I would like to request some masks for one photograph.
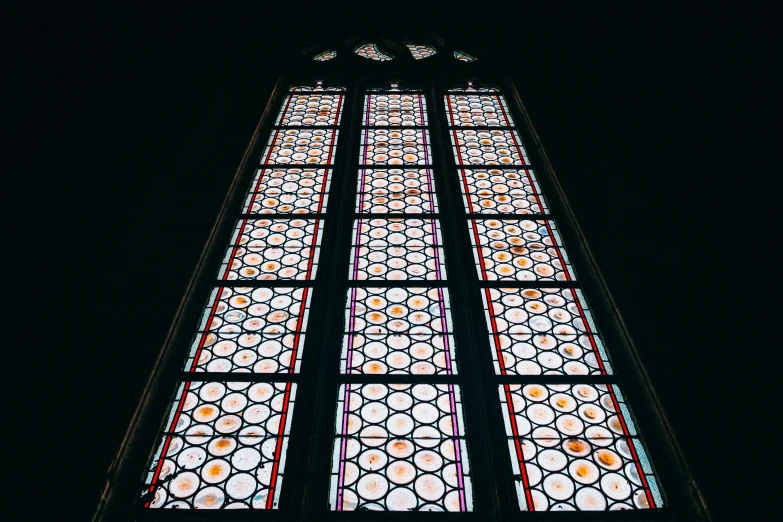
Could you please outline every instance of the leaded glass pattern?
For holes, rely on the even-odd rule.
[[[516,482],[520,495],[520,508],[528,511],[617,510],[660,508],[663,502],[659,488],[628,408],[618,387],[610,384],[578,384],[555,384],[503,385],[499,387],[511,457],[516,473],[520,478]]]
[[[198,334],[192,348],[189,370],[197,372],[216,372],[289,373],[298,372],[302,356],[301,347],[304,342],[312,293],[310,288],[273,288],[225,287],[216,289],[207,305]]]
[[[457,128],[452,130],[451,137],[453,147],[458,164],[463,165],[484,165],[488,166],[499,165],[529,165],[529,160],[517,131],[505,129],[484,130],[462,129]]]
[[[313,57],[313,60],[321,62],[330,60],[336,57],[337,53],[336,50],[328,50],[318,54]]]
[[[407,128],[403,129],[387,129],[365,128],[362,134],[362,140],[360,146],[362,163],[366,165],[430,165],[432,154],[427,130]]]
[[[435,55],[437,51],[432,47],[427,45],[423,45],[407,43],[406,45],[410,51],[414,59],[419,60],[427,58]]]
[[[398,94],[386,92],[375,94],[367,94],[365,98],[365,104],[363,118],[363,125],[368,126],[422,126],[427,125],[426,112],[426,102],[423,94],[411,93]]]
[[[345,373],[384,374],[390,373],[415,374],[455,373],[456,368],[450,298],[447,288],[384,287],[349,288],[346,306],[346,334],[343,342],[341,371]]]
[[[440,280],[445,278],[445,269],[440,226],[437,220],[431,219],[374,218],[376,219],[357,219],[354,224],[352,250],[349,277],[353,280]]]
[[[249,193],[246,198],[244,206],[244,214],[299,214],[320,213],[325,209],[328,199],[328,192],[331,179],[331,169],[301,168],[287,168],[271,169],[261,168],[257,172]]]
[[[281,126],[335,126],[339,124],[344,97],[342,94],[326,94],[311,92],[302,92],[288,95],[284,101],[283,105],[276,121],[276,125]]]
[[[574,275],[553,220],[485,219],[483,220],[471,220],[469,224],[476,263],[480,278],[484,280],[553,281],[569,281],[574,279]]]
[[[512,169],[462,168],[458,170],[462,179],[460,185],[466,212],[470,214],[547,214],[549,211],[534,173],[531,169]]]
[[[478,126],[513,126],[514,122],[504,98],[500,94],[484,93],[457,93],[447,94],[445,101],[450,125],[467,127]]]
[[[477,60],[477,58],[467,53],[461,51],[455,50],[453,54],[455,59],[465,62],[472,62]]]
[[[239,221],[236,227],[219,272],[219,279],[236,280],[271,280],[275,279],[298,280],[308,280],[314,278],[318,265],[323,220],[315,219],[244,219]]]
[[[372,43],[368,43],[360,46],[356,48],[355,53],[360,56],[364,58],[370,59],[376,61],[388,61],[393,59],[393,56],[384,53],[378,48],[376,44]]]
[[[181,384],[176,398],[171,407],[167,426],[146,479],[146,487],[155,494],[149,508],[207,509],[236,508],[272,509],[277,506],[296,388],[295,383],[187,381]]]
[[[496,373],[502,375],[515,375],[564,374],[569,375],[610,374],[611,370],[601,338],[597,334],[595,324],[580,289],[534,288],[484,288],[482,294],[485,313],[491,343],[494,347],[493,357]]]
[[[372,169],[368,168],[360,171],[359,183],[357,197],[357,212],[381,214],[390,213],[407,213],[411,214],[428,213],[434,213],[438,211],[437,198],[434,188],[434,177],[431,169]]]
[[[274,132],[262,157],[262,164],[324,165],[332,163],[338,131],[333,129],[324,129],[291,128],[287,129],[279,129]]]
[[[472,489],[469,464],[464,441],[465,434],[459,385],[405,384],[344,384],[339,389],[330,499],[331,508],[338,511],[369,510],[410,511],[472,511]]]

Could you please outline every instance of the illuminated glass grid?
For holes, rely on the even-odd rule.
[[[432,153],[427,129],[373,129],[367,128],[362,131],[360,150],[361,165],[431,165]]]
[[[153,497],[144,507],[178,509],[276,509],[279,498],[279,488],[283,475],[296,387],[295,383],[237,382],[201,382],[189,381],[181,384],[168,416],[167,426],[146,478],[145,485]]]
[[[406,45],[410,51],[414,59],[421,60],[433,56],[437,53],[436,49],[428,45],[423,45],[407,43]]]
[[[415,93],[396,94],[392,92],[366,94],[362,121],[364,126],[387,126],[391,127],[410,126],[427,126],[426,103],[424,95]]]
[[[496,373],[504,375],[567,375],[608,374],[612,373],[601,338],[597,334],[596,328],[582,291],[577,289],[537,288],[484,288],[481,293],[493,351],[492,355]]]
[[[315,219],[279,219],[275,220],[263,219],[243,219],[238,222],[220,268],[218,278],[230,280],[256,280],[285,279],[308,280],[314,278],[317,269],[323,225],[323,220]]]
[[[191,356],[186,365],[189,371],[204,372],[294,373],[299,371],[312,294],[312,288],[272,288],[224,287],[214,289],[203,315],[198,334],[191,349]]]
[[[320,53],[314,56],[313,60],[321,62],[330,60],[336,57],[337,53],[335,50],[329,50]]]
[[[464,441],[464,426],[459,385],[403,384],[343,384],[339,390],[330,493],[331,510],[346,511],[360,510],[383,511],[472,511],[473,505],[469,463]]]
[[[464,205],[467,213],[480,214],[547,214],[549,210],[537,181],[532,170],[524,169],[460,168],[459,172],[461,179],[460,187],[462,192]]]
[[[443,244],[439,222],[435,219],[376,218],[355,220],[353,231],[353,238],[349,276],[350,280],[438,280],[445,279]]]
[[[479,130],[455,128],[450,131],[451,138],[456,160],[459,165],[485,165],[489,166],[498,165],[502,166],[529,165],[529,160],[519,135],[517,131],[507,129]]]
[[[431,169],[426,169],[404,168],[406,169],[361,169],[359,173],[359,180],[357,198],[357,213],[438,213],[437,199],[434,187],[434,176]]]
[[[465,127],[476,126],[513,126],[514,122],[504,96],[500,94],[486,93],[450,93],[445,96],[445,105],[448,117],[449,125]]]
[[[346,305],[346,333],[342,346],[341,369],[342,373],[385,374],[449,374],[456,373],[453,332],[453,324],[448,288],[387,287],[349,288]]]
[[[243,210],[245,214],[295,214],[320,213],[325,210],[328,199],[328,192],[331,179],[331,169],[299,168],[283,168],[281,169],[259,169],[244,203]]]
[[[664,504],[657,482],[627,406],[618,386],[605,384],[579,384],[545,385],[531,384],[527,385],[500,385],[499,389],[510,452],[515,473],[520,509],[530,511],[620,510],[659,508]]]
[[[364,44],[356,48],[354,52],[358,55],[364,58],[370,59],[376,61],[388,61],[393,59],[393,56],[387,55],[377,48],[376,44],[372,43],[367,43],[369,44]]]
[[[332,163],[338,131],[334,129],[308,128],[290,128],[286,129],[278,129],[274,131],[262,156],[261,165],[287,164],[296,165],[324,165]]]
[[[563,247],[562,241],[552,220],[486,219],[482,220],[469,220],[470,235],[474,250],[474,258],[480,279],[485,280],[552,281],[571,281],[575,279],[574,273]]]
[[[341,94],[327,94],[311,92],[299,92],[287,95],[274,125],[283,126],[335,126],[339,124],[345,97]]]

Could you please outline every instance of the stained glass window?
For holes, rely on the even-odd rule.
[[[393,59],[393,56],[388,55],[384,53],[378,48],[376,44],[372,43],[368,43],[360,46],[355,49],[355,53],[361,57],[366,58],[377,61],[388,61]]]
[[[327,61],[332,59],[336,57],[337,52],[334,50],[327,50],[316,55],[312,58],[316,61]]]
[[[461,51],[455,50],[454,53],[454,58],[464,62],[472,62],[477,60],[477,58],[467,53]]]
[[[406,44],[412,55],[416,60],[420,60],[435,55],[437,51],[433,47],[426,45],[420,45],[408,43]]]
[[[341,375],[358,374],[362,382],[341,382],[335,421],[329,507],[337,511],[369,510],[388,511],[469,511],[473,509],[472,483],[466,443],[460,386],[453,382],[408,381],[404,379],[457,375],[458,349],[455,344],[450,293],[447,282],[443,239],[437,203],[425,97],[419,90],[404,91],[395,83],[388,89],[371,88],[365,96],[354,219],[340,368]],[[390,374],[400,379],[396,384],[376,379]],[[353,286],[364,280],[370,280],[372,286]],[[399,286],[407,281],[418,282],[413,286]]]
[[[185,509],[276,509],[279,503],[295,397],[308,324],[313,286],[270,286],[280,280],[312,282],[316,277],[324,220],[316,217],[325,212],[345,89],[319,84],[293,87],[285,97],[242,206],[243,216],[236,221],[221,265],[196,330],[175,399],[172,404],[145,480],[144,508]],[[287,374],[284,381],[268,379],[275,374]],[[241,286],[227,286],[231,280],[243,280]],[[303,166],[310,163],[321,165],[317,169]]]
[[[542,194],[504,95],[496,88],[470,85],[445,92],[444,102],[462,196],[466,226],[472,247],[489,338],[495,374],[507,378],[498,386],[513,474],[519,507],[523,511],[580,511],[660,508],[664,503],[656,478],[622,393],[614,382],[612,366],[560,234]],[[504,287],[486,286],[491,281],[501,281]],[[585,383],[584,376],[592,376],[598,380]],[[530,218],[521,219],[518,214],[529,214]]]
[[[357,93],[320,81],[301,81],[277,91],[237,177],[179,321],[168,352],[155,426],[144,420],[151,460],[143,463],[142,491],[134,490],[138,520],[162,520],[166,509],[265,509],[275,521],[345,517],[341,511],[416,511],[469,512],[499,520],[516,520],[521,512],[645,510],[643,517],[670,519],[661,483],[673,474],[654,469],[649,454],[667,450],[644,443],[638,425],[650,422],[643,406],[637,405],[638,421],[628,403],[645,393],[622,376],[635,361],[611,358],[623,334],[599,328],[607,314],[607,299],[597,300],[582,278],[592,273],[583,252],[568,250],[578,239],[561,194],[549,192],[554,180],[537,145],[533,147],[525,113],[498,87],[469,83],[446,89],[454,62],[372,64],[346,56],[327,65],[298,60],[313,72],[351,63],[362,71],[403,71],[432,65],[436,79],[424,85],[373,74],[355,78]],[[380,63],[394,59],[372,43],[346,44],[346,51]],[[435,55],[435,47],[406,43],[416,61]],[[334,59],[339,51],[331,48],[312,57],[321,63]],[[472,63],[477,57],[454,50],[455,59]],[[638,513],[611,515],[618,520],[634,520]]]

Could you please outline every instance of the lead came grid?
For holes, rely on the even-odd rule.
[[[183,370],[189,374],[180,384],[144,482],[143,506],[147,508],[198,509],[274,509],[278,507],[299,372],[312,294],[312,287],[262,286],[270,280],[313,280],[316,274],[324,219],[310,217],[325,212],[337,134],[336,126],[341,118],[344,88],[323,86],[320,81],[314,86],[296,86],[285,99],[241,210],[244,215],[235,226],[214,287],[207,302]],[[288,373],[292,380],[266,383],[262,374]],[[254,286],[222,287],[220,280],[253,280]],[[243,373],[258,376],[235,383],[225,375]],[[297,214],[296,218],[266,218],[266,214]]]
[[[590,384],[580,382],[580,375],[610,376],[613,372],[604,344],[579,285],[554,220],[548,218],[549,211],[532,168],[512,168],[530,164],[504,97],[496,88],[478,88],[471,85],[445,93],[444,100],[478,277],[480,281],[504,281],[506,288],[484,287],[480,289],[496,375],[507,376],[505,383],[497,383],[500,397],[519,506],[523,511],[604,510],[661,508],[664,503],[658,482],[619,387],[609,382]],[[541,375],[540,382],[509,384],[508,377]],[[549,375],[568,377],[567,383],[546,381]],[[534,214],[534,219],[519,219],[520,214]],[[557,281],[561,287],[548,287],[546,281]],[[542,282],[531,288],[531,282]]]
[[[429,139],[425,97],[419,93],[404,93],[394,84],[388,92],[371,88],[365,99],[359,173],[350,259],[349,281],[371,280],[373,285],[347,288],[340,374],[360,374],[367,378],[362,384],[344,383],[339,388],[330,490],[331,510],[430,511],[473,511],[471,478],[467,453],[459,386],[455,384],[389,384],[372,381],[375,375],[456,375],[457,365],[449,288],[425,286],[427,280],[445,281],[446,274]],[[422,281],[422,286],[395,286],[395,281]]]

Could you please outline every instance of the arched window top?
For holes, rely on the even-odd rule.
[[[428,45],[421,45],[409,43],[406,44],[412,55],[414,59],[419,60],[427,58],[432,56],[437,53],[436,49]]]
[[[377,61],[388,61],[393,60],[393,56],[388,55],[384,53],[379,49],[375,43],[367,43],[359,46],[355,49],[355,53],[361,57]]]
[[[329,49],[331,50],[324,51],[314,56],[312,60],[319,61],[327,61],[332,59],[336,57],[337,53],[335,49]]]
[[[500,92],[499,89],[494,86],[490,85],[475,85],[472,81],[468,81],[466,86],[455,86],[449,89],[448,88],[449,92],[462,92],[493,93]]]
[[[454,58],[464,62],[472,62],[477,60],[477,58],[467,53],[458,50],[454,50]]]

